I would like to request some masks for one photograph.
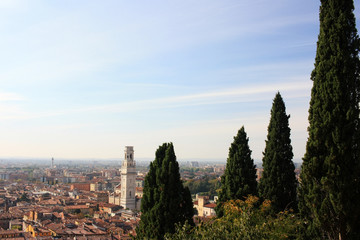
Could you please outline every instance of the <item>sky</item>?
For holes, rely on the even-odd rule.
[[[300,162],[304,154],[307,137],[308,113],[311,87],[310,74],[313,69],[319,25],[318,20],[320,1],[308,0],[254,0],[250,1],[228,0],[217,1],[211,0],[136,1],[116,0],[93,1],[89,0],[41,1],[0,0],[0,158],[62,158],[66,159],[89,158],[95,159],[122,158],[125,146],[134,146],[135,158],[154,158],[156,149],[164,142],[173,142],[178,159],[226,160],[231,142],[239,129],[244,125],[254,160],[262,160],[273,97],[280,92],[286,104],[295,161]],[[360,1],[355,1],[355,16],[360,19]]]

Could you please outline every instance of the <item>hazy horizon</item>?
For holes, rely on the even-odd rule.
[[[118,162],[120,165],[123,160],[122,158],[61,158],[57,159],[54,159],[54,163],[60,163],[62,164],[68,162],[95,162],[101,163],[102,161],[105,162]],[[13,161],[26,162],[30,162],[34,160],[38,160],[42,162],[43,163],[48,163],[50,166],[52,158],[30,157],[29,158],[25,157],[1,157],[0,159],[0,163],[4,162]],[[201,163],[208,162],[217,162],[226,163],[227,159],[227,158],[223,159],[219,158],[186,158],[182,159],[177,159],[177,161],[181,163],[194,161],[203,162]],[[150,162],[154,160],[154,158],[148,158],[135,158],[134,160],[137,162]],[[262,163],[262,159],[253,159],[255,164],[256,163]],[[300,163],[303,161],[300,159],[293,159],[294,164],[295,163]]]

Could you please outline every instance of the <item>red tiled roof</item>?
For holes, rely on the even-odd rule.
[[[204,207],[211,208],[215,208],[216,206],[216,204],[214,203],[211,203],[204,205]]]
[[[87,209],[90,207],[87,205],[73,205],[69,206],[66,206],[65,209]]]

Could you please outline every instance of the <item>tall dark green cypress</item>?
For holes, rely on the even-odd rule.
[[[241,127],[237,134],[234,138],[234,140],[229,149],[229,153],[226,166],[225,172],[221,179],[222,184],[216,209],[216,211],[219,218],[223,215],[223,210],[222,206],[225,201],[236,199],[240,199],[242,200],[249,195],[256,195],[257,191],[256,170],[253,159],[251,157],[251,151],[248,144],[248,140],[244,127]]]
[[[194,212],[193,205],[189,189],[184,187],[180,179],[179,166],[177,161],[172,143],[165,143],[156,150],[156,157],[154,161],[150,163],[150,169],[145,179],[144,188],[144,192],[141,205],[141,219],[138,227],[136,230],[138,239],[163,239],[166,232],[167,233],[174,233],[175,229],[175,224],[179,223],[183,225],[186,221],[193,225],[193,221],[192,219]]]
[[[292,161],[293,155],[290,137],[290,129],[288,120],[290,116],[286,115],[286,111],[285,104],[279,92],[275,96],[272,107],[270,122],[268,128],[268,132],[265,150],[263,154],[263,174],[260,180],[259,187],[259,194],[262,198],[271,200],[274,211],[277,212],[289,208],[293,209],[297,207],[296,199],[297,195],[296,190],[297,184],[295,174],[295,167]]]
[[[303,216],[307,219],[309,232],[318,233],[320,238],[337,239],[359,239],[360,233],[360,168],[359,149],[360,145],[359,138],[359,92],[360,88],[359,75],[359,40],[355,23],[354,8],[353,0],[321,0],[320,15],[320,32],[318,37],[315,67],[311,76],[313,83],[309,112],[309,124],[308,131],[309,135],[302,167],[300,191],[300,210]]]

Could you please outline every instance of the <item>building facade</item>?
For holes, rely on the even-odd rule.
[[[120,205],[122,206],[126,209],[136,209],[135,200],[136,178],[137,174],[136,171],[136,167],[134,159],[134,153],[133,146],[126,146],[124,151],[125,153],[121,168],[121,192]]]

